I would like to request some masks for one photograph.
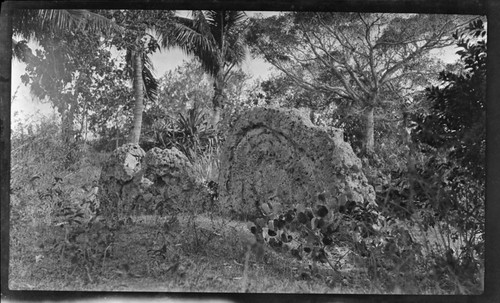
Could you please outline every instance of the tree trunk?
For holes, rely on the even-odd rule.
[[[72,142],[74,135],[73,127],[74,123],[74,118],[73,111],[74,109],[73,104],[70,104],[69,100],[66,100],[66,104],[63,107],[59,108],[59,112],[61,115],[61,132],[62,140],[65,144],[69,144]]]
[[[141,53],[135,50],[132,55],[133,57],[133,64],[134,72],[133,87],[135,98],[134,116],[133,123],[133,128],[129,136],[129,143],[139,144],[140,137],[142,125],[142,118],[144,107],[144,85],[142,75],[143,69],[143,65]]]
[[[405,144],[407,145],[408,149],[406,157],[407,157],[407,167],[408,179],[410,187],[410,193],[408,201],[409,201],[411,207],[413,206],[415,191],[414,182],[416,174],[415,160],[414,157],[415,146],[412,141],[410,127],[409,119],[409,115],[407,112],[403,112],[403,125],[402,132]]]
[[[365,134],[364,150],[366,154],[373,154],[374,152],[374,107],[370,106],[365,112],[365,119],[366,123]]]
[[[213,109],[212,116],[211,125],[213,128],[217,128],[217,124],[219,123],[220,119],[220,115],[221,109],[223,105],[224,99],[223,94],[223,90],[224,82],[222,78],[222,75],[218,75],[215,77],[214,84],[214,96],[212,100],[212,111]]]

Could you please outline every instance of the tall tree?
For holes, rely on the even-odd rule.
[[[417,88],[422,88],[428,85],[428,79],[433,72],[431,59],[428,55],[431,50],[453,45],[452,32],[457,28],[460,18],[450,16],[408,14],[404,15],[364,13],[314,13],[296,12],[261,20],[255,20],[252,24],[248,37],[254,54],[260,55],[293,80],[299,86],[307,90],[325,94],[325,98],[336,100],[337,105],[362,114],[364,122],[364,150],[369,154],[373,152],[375,140],[374,136],[375,112],[389,101],[401,101]],[[401,98],[384,99],[396,91]]]
[[[196,56],[200,61],[204,70],[214,78],[214,94],[212,99],[213,113],[212,124],[215,126],[220,119],[220,110],[224,107],[224,103],[227,101],[224,92],[225,86],[231,76],[231,72],[234,67],[242,63],[245,57],[244,33],[246,28],[246,15],[240,11],[220,11],[211,10],[207,11],[192,11],[192,19],[177,16],[174,23],[171,23],[169,27],[165,27],[160,30],[162,37],[162,46],[167,47],[178,46],[187,53]]]
[[[135,104],[133,114],[133,126],[129,136],[129,142],[138,144],[140,139],[145,101],[152,101],[157,97],[158,91],[158,83],[153,74],[153,67],[149,55],[159,50],[159,45],[155,37],[151,32],[154,28],[163,23],[170,24],[170,20],[173,15],[172,11],[129,10],[118,10],[108,11],[104,10],[98,12],[111,19],[124,29],[121,33],[116,34],[112,38],[111,44],[115,46],[120,50],[126,50],[126,60],[129,66],[130,78],[132,80],[133,86]]]

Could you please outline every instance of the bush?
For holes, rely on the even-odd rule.
[[[205,112],[196,105],[193,108],[188,110],[186,114],[179,113],[177,118],[173,118],[166,115],[161,117],[157,117],[151,124],[150,128],[144,130],[144,134],[141,145],[146,151],[154,147],[159,147],[163,149],[167,148],[176,147],[182,152],[193,162],[193,158],[210,150],[218,141],[218,137],[214,129],[209,126]]]
[[[369,286],[383,292],[403,291],[409,293],[447,293],[476,294],[482,292],[481,277],[483,265],[480,242],[470,243],[463,240],[465,230],[456,229],[450,221],[443,220],[435,222],[435,227],[430,227],[426,220],[426,209],[415,210],[409,217],[397,218],[389,211],[382,211],[374,205],[351,202],[338,206],[330,205],[320,193],[315,208],[305,208],[298,205],[289,209],[282,209],[279,204],[270,202],[261,206],[262,216],[247,225],[254,237],[256,242],[281,252],[286,252],[301,262],[312,262],[310,276],[320,276],[317,264],[325,264],[334,272],[342,272],[345,265],[352,264],[361,269]],[[462,239],[462,246],[454,244],[454,239]],[[473,247],[478,250],[474,253],[470,252]],[[465,233],[471,233],[470,228]]]
[[[42,251],[52,253],[56,256],[66,255],[74,248],[73,243],[77,237],[76,232],[92,218],[95,212],[95,204],[96,184],[100,171],[101,161],[107,156],[97,153],[85,143],[76,141],[64,145],[61,135],[59,123],[54,116],[41,119],[37,122],[19,123],[12,133],[11,174],[11,212],[10,216],[11,230],[11,279],[24,272],[24,268],[28,268],[38,261]]]

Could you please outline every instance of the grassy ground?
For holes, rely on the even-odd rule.
[[[201,215],[193,221],[187,217],[183,217],[166,231],[165,227],[167,219],[160,219],[143,216],[133,218],[133,222],[123,227],[117,232],[111,255],[93,270],[88,270],[76,266],[64,258],[54,253],[51,241],[55,235],[65,233],[60,227],[48,226],[29,226],[32,243],[25,245],[16,242],[11,244],[10,289],[64,290],[125,291],[242,292],[287,292],[340,293],[363,292],[368,289],[361,283],[353,283],[353,275],[348,273],[342,276],[326,268],[320,269],[318,277],[301,275],[309,270],[286,255],[267,250],[263,258],[258,260],[255,254],[247,246],[252,236],[247,230],[244,222],[228,221],[220,218],[212,219]],[[148,249],[161,249],[164,243],[168,246],[164,256],[158,256],[148,253]]]
[[[204,292],[297,293],[407,293],[411,294],[446,293],[436,282],[435,288],[407,283],[389,288],[369,278],[365,270],[353,266],[352,260],[344,259],[345,263],[338,272],[320,264],[317,273],[312,274],[307,262],[300,262],[285,253],[278,253],[269,248],[265,250],[263,257],[259,258],[249,246],[253,236],[247,229],[245,222],[232,221],[219,217],[213,218],[206,215],[195,216],[179,215],[177,220],[147,216],[132,217],[132,221],[117,230],[114,242],[105,258],[98,260],[97,264],[81,264],[62,254],[53,247],[64,238],[64,228],[42,224],[27,224],[23,232],[11,238],[9,288],[13,290],[117,291]],[[341,251],[330,251],[331,260],[339,258]],[[166,251],[158,254],[165,243]]]

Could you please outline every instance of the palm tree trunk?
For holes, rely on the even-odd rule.
[[[140,137],[142,125],[142,118],[144,107],[144,85],[142,75],[143,69],[142,54],[138,51],[134,51],[132,55],[133,57],[133,64],[134,72],[133,87],[135,98],[134,117],[133,124],[133,128],[129,136],[129,143],[139,144]]]
[[[215,128],[220,120],[220,115],[221,109],[223,105],[224,100],[223,95],[223,90],[224,82],[222,78],[222,75],[218,75],[215,77],[214,84],[214,96],[212,100],[212,106],[213,108],[211,125]]]

